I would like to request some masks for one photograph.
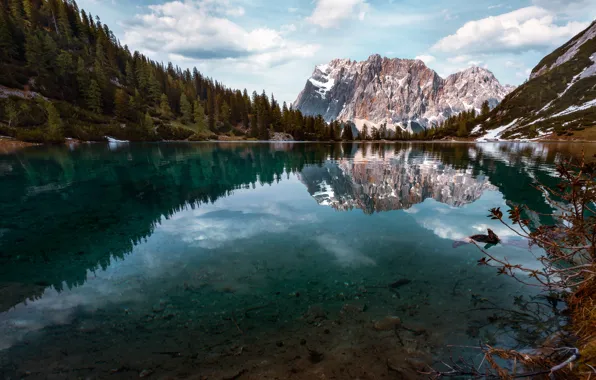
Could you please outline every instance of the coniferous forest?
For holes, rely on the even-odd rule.
[[[273,95],[231,89],[199,72],[153,61],[121,44],[110,28],[97,17],[79,9],[75,0],[0,0],[0,133],[28,141],[57,142],[69,137],[85,140],[99,140],[108,135],[118,139],[141,140],[203,140],[219,136],[244,137],[265,140],[274,132],[290,133],[296,140],[340,140],[342,126],[338,123],[327,124],[321,117],[307,117],[285,104],[280,104]]]

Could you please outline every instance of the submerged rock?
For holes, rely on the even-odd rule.
[[[144,369],[139,375],[139,378],[144,378],[149,377],[152,373],[153,375],[153,370]]]
[[[379,321],[375,322],[374,327],[375,330],[380,331],[389,331],[401,325],[401,320],[399,317],[395,316],[388,316]]]

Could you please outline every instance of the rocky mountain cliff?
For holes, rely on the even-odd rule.
[[[367,60],[359,62],[346,59],[336,59],[327,64],[317,66],[293,105],[297,109],[308,115],[321,115],[328,121],[338,119],[344,121],[353,121],[359,130],[365,122],[370,126],[387,123],[388,127],[399,127],[403,129],[416,130],[436,125],[448,117],[466,110],[475,109],[479,111],[483,102],[488,100],[492,109],[514,88],[501,85],[491,72],[483,68],[473,67],[443,79],[433,70],[427,67],[421,60],[395,59],[384,58],[379,55],[372,55]]]
[[[596,22],[593,22],[589,27],[547,56],[533,69],[529,80],[506,97],[474,130],[479,140],[489,140],[534,138],[555,133],[559,135],[571,135],[592,126],[596,126]]]

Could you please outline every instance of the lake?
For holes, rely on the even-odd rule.
[[[526,205],[536,212],[529,215],[534,225],[549,222],[539,215],[552,209],[534,183],[557,184],[556,163],[583,148],[578,145],[525,143],[443,144],[171,143],[149,144],[112,144],[30,147],[0,157],[0,377],[4,379],[113,378],[273,379],[358,378],[418,378],[425,365],[463,355],[477,361],[482,358],[473,347],[480,341],[504,347],[528,348],[534,346],[565,322],[559,314],[562,305],[551,304],[537,289],[523,285],[476,262],[483,256],[473,244],[453,244],[491,227],[504,242],[488,248],[491,254],[536,267],[534,256],[541,253],[487,215],[490,208]]]

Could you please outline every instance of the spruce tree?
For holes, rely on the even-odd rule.
[[[101,89],[98,83],[95,79],[92,79],[89,84],[89,86],[87,89],[86,94],[87,108],[93,112],[98,114],[102,114],[102,98]]]
[[[162,117],[167,118],[171,118],[172,114],[171,108],[170,107],[169,100],[166,94],[162,94],[160,98],[160,113]]]
[[[220,121],[225,125],[229,125],[230,121],[231,110],[230,107],[226,101],[223,101],[220,108],[219,117]]]
[[[368,127],[365,123],[364,125],[361,132],[361,140],[367,140],[369,139],[368,132]]]
[[[488,101],[484,101],[482,104],[481,109],[481,116],[486,117],[490,112],[489,102]]]
[[[52,102],[48,101],[44,101],[45,110],[47,115],[48,130],[47,137],[48,141],[55,142],[59,142],[64,139],[63,132],[62,120],[58,111],[55,107]]]
[[[33,0],[23,0],[23,10],[25,14],[25,15],[30,22],[34,22],[35,21],[33,16],[34,12],[34,6],[32,3]]]
[[[36,32],[31,32],[26,35],[25,52],[26,59],[28,67],[39,75],[41,72],[41,63],[43,60],[44,51],[43,47],[43,43]],[[1,31],[1,25],[0,28]]]
[[[17,55],[17,45],[14,39],[13,34],[11,30],[8,17],[5,12],[4,9],[0,9],[0,61],[8,61],[13,58]]]
[[[154,124],[153,119],[150,115],[149,112],[146,112],[144,116],[143,125],[147,134],[151,137],[154,133]]]
[[[346,123],[345,125],[344,123],[342,138],[347,141],[351,141],[354,139],[353,134],[352,128],[350,124]]]
[[[129,97],[127,93],[122,89],[117,89],[115,94],[114,107],[116,116],[120,119],[124,119],[128,118],[129,114]]]
[[[196,127],[197,131],[202,131],[206,129],[206,125],[205,114],[204,109],[200,102],[198,100],[194,102],[194,120]]]
[[[67,8],[66,2],[62,1],[58,1],[58,14],[57,21],[61,36],[66,39],[67,42],[70,42],[72,38],[72,31],[67,12]]]
[[[89,72],[86,67],[83,58],[80,57],[78,58],[76,75],[79,95],[81,98],[85,98],[87,90],[89,86]]]
[[[182,115],[182,122],[185,124],[189,124],[192,122],[193,116],[192,108],[191,104],[188,100],[187,96],[183,93],[180,98],[180,107]]]
[[[211,131],[215,132],[216,130],[216,119],[215,110],[216,108],[213,90],[209,89],[208,91],[207,100],[208,125],[208,127]]]
[[[461,118],[459,122],[458,132],[457,133],[458,137],[466,137],[468,134],[468,132],[466,124],[466,120],[463,118]]]
[[[126,85],[130,87],[135,87],[136,85],[135,74],[132,65],[131,61],[127,61],[126,63],[125,70],[125,77]]]

